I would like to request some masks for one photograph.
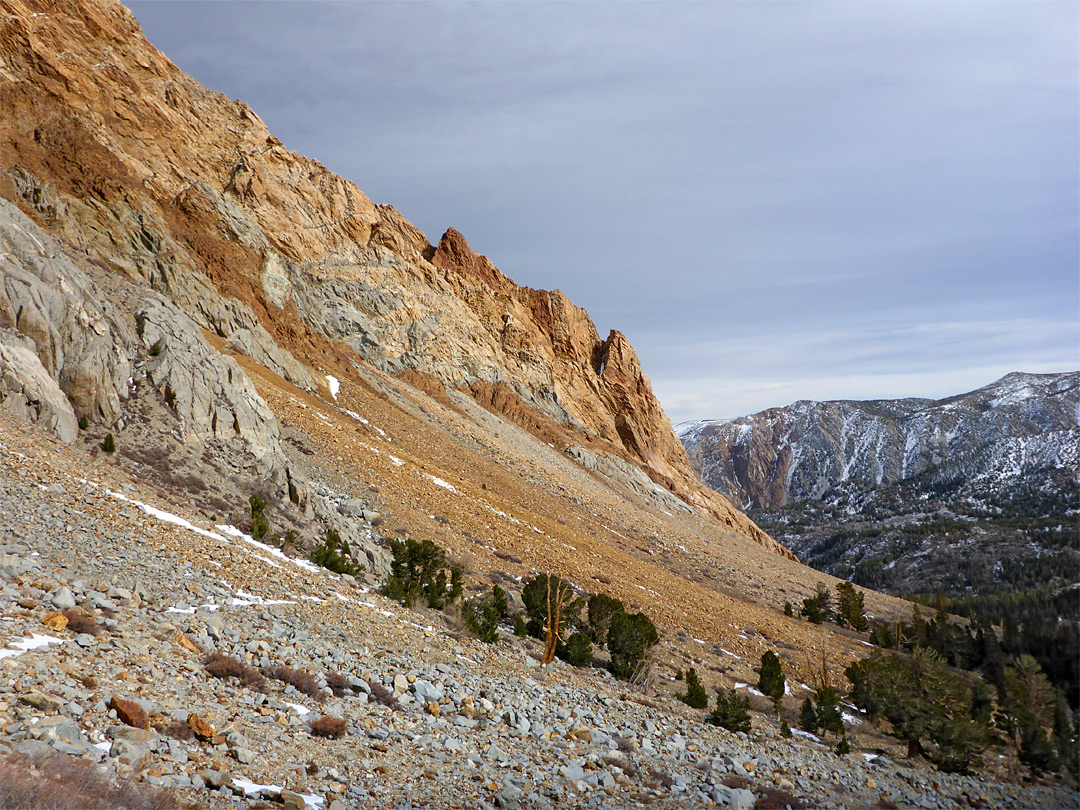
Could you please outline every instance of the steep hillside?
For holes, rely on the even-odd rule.
[[[372,203],[355,186],[278,143],[252,110],[198,85],[146,42],[132,14],[115,2],[0,0],[0,613],[0,774],[7,780],[10,751],[40,762],[58,752],[107,765],[107,774],[180,789],[196,807],[260,806],[348,808],[366,806],[534,807],[786,803],[926,803],[944,788],[966,805],[1076,804],[1068,791],[1012,786],[1013,749],[982,776],[938,776],[925,761],[895,764],[907,749],[851,714],[851,756],[812,736],[783,740],[770,702],[754,694],[758,728],[751,737],[717,730],[675,701],[676,676],[693,667],[707,688],[749,689],[765,651],[779,655],[791,689],[778,708],[793,723],[801,700],[867,654],[868,634],[835,625],[816,626],[783,611],[837,580],[807,567],[697,478],[631,347],[618,331],[601,340],[587,314],[559,293],[521,288],[449,228],[435,246],[391,207]],[[603,593],[654,619],[659,637],[636,684],[617,683],[603,666],[614,654],[597,628],[597,659],[540,667],[537,646],[504,623],[485,644],[470,636],[469,612],[501,586],[520,620],[524,582],[542,571],[558,575],[582,597]],[[404,541],[432,541],[464,575],[448,609],[409,609],[378,594]],[[911,614],[909,603],[867,590],[865,614],[883,627]],[[315,564],[332,541],[354,569],[340,575]],[[316,736],[316,709],[341,733],[333,742]]]
[[[254,359],[309,390],[315,380],[294,361],[341,376],[358,360],[383,371],[431,377],[431,385],[467,392],[565,450],[587,451],[630,463],[690,505],[706,510],[744,536],[775,546],[742,515],[698,483],[630,344],[617,331],[601,340],[587,314],[559,293],[521,288],[470,249],[463,236],[450,228],[435,247],[391,206],[373,204],[360,190],[316,162],[287,150],[249,107],[203,88],[152,47],[127,9],[114,2],[54,4],[9,1],[0,38],[0,151],[3,155],[0,194],[30,210],[54,233],[121,274],[140,279],[172,301],[201,327],[230,340]]]
[[[800,635],[775,609],[813,585],[791,554],[695,478],[631,346],[618,331],[601,340],[586,313],[559,294],[520,288],[450,229],[434,247],[392,207],[372,204],[356,187],[281,145],[248,107],[201,87],[148,44],[131,14],[118,3],[27,3],[4,0],[0,53],[0,403],[19,416],[47,425],[63,442],[96,454],[109,434],[118,448],[109,461],[156,488],[161,499],[188,503],[204,518],[245,523],[249,495],[263,497],[275,534],[302,556],[332,527],[363,561],[370,584],[381,582],[389,569],[389,540],[403,536],[433,540],[461,559],[475,588],[487,580],[512,585],[536,570],[556,571],[584,589],[601,588],[651,612],[665,629],[738,649],[738,627],[749,621],[780,638]],[[884,614],[897,608],[886,598],[875,608]]]
[[[733,420],[682,423],[677,430],[702,481],[747,509],[775,507],[810,498],[819,498],[829,489],[852,479],[880,485],[927,474],[937,481],[989,478],[1006,485],[1038,471],[1059,470],[1075,474],[1080,468],[1080,373],[1037,375],[1015,373],[976,391],[938,401],[920,399],[817,402],[804,401]]]

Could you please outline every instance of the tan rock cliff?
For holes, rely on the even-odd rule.
[[[287,150],[249,107],[200,86],[148,43],[132,14],[117,2],[0,0],[0,194],[16,202],[55,234],[115,271],[144,281],[174,301],[201,326],[215,332],[288,380],[310,388],[315,377],[302,367],[347,375],[358,360],[387,371],[418,373],[465,392],[541,436],[562,437],[561,449],[577,444],[640,466],[652,480],[756,542],[790,555],[720,496],[699,484],[630,343],[615,330],[603,341],[586,313],[561,294],[517,286],[451,228],[435,247],[391,206],[376,205],[351,183],[312,160]]]

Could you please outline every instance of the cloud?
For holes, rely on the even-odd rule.
[[[963,369],[1008,370],[1079,366],[1080,240],[1080,47],[1071,3],[885,3],[133,3],[152,41],[205,84],[249,102],[286,144],[353,180],[376,201],[393,203],[434,241],[451,225],[514,280],[533,287],[560,288],[592,314],[602,334],[615,327],[629,335],[671,412],[696,412],[684,397],[719,395],[714,414],[733,413],[725,403],[762,401],[729,394],[732,379],[753,392],[825,397],[845,379],[960,380]]]

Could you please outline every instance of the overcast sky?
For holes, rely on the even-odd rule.
[[[977,388],[1010,371],[1062,371],[1080,368],[1080,10],[1075,2],[632,2],[606,3],[135,2],[131,5],[151,42],[205,85],[250,104],[285,144],[357,183],[376,202],[393,204],[434,242],[451,225],[517,283],[562,290],[590,313],[603,337],[613,327],[629,336],[671,420],[738,416],[801,399],[945,396]]]

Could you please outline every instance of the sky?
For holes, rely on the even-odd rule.
[[[393,204],[434,243],[451,226],[520,285],[561,290],[591,314],[602,337],[612,328],[628,335],[671,421],[738,416],[802,399],[938,398],[976,389],[1011,371],[1050,372],[1080,369],[1080,7],[1074,2],[893,2],[276,2],[131,2],[149,40],[202,84],[248,103],[285,144],[354,182],[375,202]]]

